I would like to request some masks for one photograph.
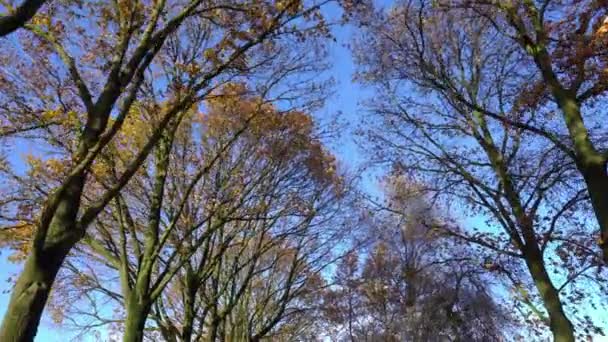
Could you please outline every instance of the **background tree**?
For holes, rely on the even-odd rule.
[[[289,304],[321,284],[320,272],[333,260],[331,248],[349,235],[344,227],[332,234],[328,222],[340,206],[339,199],[344,196],[343,183],[336,174],[334,161],[314,138],[313,123],[308,115],[295,111],[280,111],[260,98],[247,96],[244,87],[232,84],[225,87],[222,92],[206,102],[208,113],[177,130],[173,142],[167,138],[159,144],[153,161],[124,188],[114,205],[107,206],[108,215],[100,216],[97,231],[88,235],[69,267],[59,290],[55,293],[56,309],[65,311],[65,302],[73,302],[74,307],[61,315],[69,314],[76,323],[89,326],[122,321],[122,317],[100,318],[95,310],[104,299],[116,301],[126,316],[124,327],[125,340],[142,340],[147,317],[151,309],[162,336],[169,340],[190,340],[226,338],[245,338],[258,340],[272,332],[277,324],[294,330],[294,323],[305,307],[292,308]],[[77,270],[94,267],[92,272],[112,277],[112,271],[122,279],[119,293],[112,282],[108,286],[91,276],[88,286],[82,286],[83,274]],[[282,324],[287,316],[291,324]],[[85,297],[84,304],[76,299]],[[87,305],[91,312],[82,310]]]
[[[327,293],[325,309],[329,320],[338,328],[337,340],[407,341],[500,341],[515,324],[515,318],[507,313],[506,309],[494,295],[488,280],[492,277],[476,264],[476,255],[471,248],[456,244],[452,238],[439,236],[431,227],[437,216],[426,202],[420,188],[415,186],[403,177],[395,177],[388,182],[386,206],[378,215],[370,232],[374,237],[374,241],[368,253],[358,262],[356,255],[352,254],[342,260],[338,265],[333,286]]]

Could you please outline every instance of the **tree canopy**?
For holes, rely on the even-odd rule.
[[[604,104],[608,90],[608,2],[601,0],[396,0],[388,3],[365,0],[9,0],[0,2],[0,264],[13,263],[18,274],[4,272],[10,292],[0,330],[0,342],[40,341],[39,326],[49,319],[54,330],[81,339],[137,341],[592,341],[604,336],[608,327],[608,116]]]

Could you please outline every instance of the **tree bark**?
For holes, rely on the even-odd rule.
[[[26,342],[33,341],[47,300],[53,283],[63,261],[69,252],[73,244],[60,244],[41,254],[40,257],[33,253],[27,260],[23,272],[21,273],[13,291],[8,308],[0,329],[0,341],[7,342]]]
[[[195,317],[195,311],[194,304],[196,297],[196,292],[197,288],[189,282],[186,283],[188,287],[184,304],[184,324],[182,328],[181,337],[182,342],[188,342],[192,340],[193,328],[193,324]]]
[[[608,264],[608,172],[606,168],[606,163],[599,163],[589,166],[581,171],[587,186],[587,188],[595,215],[600,228],[599,245],[602,250],[604,263]]]
[[[24,268],[17,281],[10,300],[0,331],[0,342],[26,342],[33,341],[52,286],[56,276],[65,258],[76,243],[83,237],[84,231],[77,226],[76,216],[78,212],[81,194],[84,182],[84,174],[74,179],[66,188],[51,220],[47,229],[39,227],[34,237],[33,249],[26,261]]]
[[[553,335],[554,342],[575,342],[574,329],[572,324],[565,314],[558,292],[551,281],[544,265],[542,254],[536,245],[531,246],[526,247],[524,252],[526,263],[531,274],[536,287],[540,294],[545,308],[548,313],[550,321],[550,329]]]
[[[139,342],[143,341],[143,333],[145,328],[145,324],[150,310],[150,305],[145,303],[136,296],[131,296],[127,304],[127,316],[125,322],[125,332],[123,338],[123,342]]]
[[[604,262],[608,264],[608,173],[606,167],[607,162],[606,157],[596,150],[589,137],[580,112],[580,106],[577,102],[574,94],[570,94],[562,89],[558,89],[553,92],[559,106],[563,113],[568,130],[574,146],[576,157],[576,164],[585,181],[592,205],[600,230],[600,238],[598,241],[603,253]]]
[[[11,33],[24,25],[29,20],[35,15],[38,10],[47,0],[26,0],[12,13],[4,16],[0,16],[0,37],[7,35]]]
[[[590,139],[589,132],[584,122],[576,92],[565,88],[557,78],[552,68],[551,57],[543,47],[535,57],[535,61],[557,104],[561,111],[574,148],[575,160],[578,169],[584,178],[597,221],[600,229],[600,235],[599,244],[602,250],[604,262],[608,264],[608,174],[607,167],[608,157],[599,151]]]

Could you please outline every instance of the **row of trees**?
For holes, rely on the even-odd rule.
[[[512,262],[526,273],[547,317],[539,316],[549,325],[555,341],[574,341],[577,333],[590,332],[588,316],[579,317],[581,293],[574,283],[583,282],[588,297],[605,297],[606,229],[606,188],[605,113],[599,104],[604,99],[606,86],[606,6],[598,1],[546,1],[400,1],[389,11],[379,11],[363,6],[355,19],[366,33],[355,48],[361,80],[376,87],[379,96],[368,104],[368,110],[383,123],[365,131],[383,160],[389,160],[404,172],[418,176],[438,202],[457,204],[471,210],[467,216],[485,220],[484,227],[462,228],[449,222],[441,225],[445,233],[477,245],[494,254],[488,268],[513,277]],[[520,288],[524,281],[513,279],[514,285]],[[523,300],[529,300],[527,289]]]
[[[323,143],[344,127],[313,118],[330,91],[328,48],[332,38],[324,10],[329,0],[155,0],[98,2],[77,0],[25,1],[21,4],[1,3],[0,62],[1,219],[0,247],[13,251],[10,260],[22,264],[0,331],[1,341],[33,341],[44,311],[61,327],[76,329],[81,336],[100,332],[106,339],[187,341],[334,340],[342,341],[494,341],[552,337],[556,341],[572,341],[604,334],[608,284],[608,181],[604,100],[607,84],[608,5],[596,0],[495,1],[491,0],[399,0],[385,9],[367,1],[340,1],[344,23],[354,26],[359,34],[351,46],[358,70],[354,80],[372,88],[375,95],[363,104],[359,141],[383,177],[379,200],[357,188],[358,177],[341,165]]]
[[[323,99],[324,83],[308,77],[324,69],[322,41],[328,32],[319,8],[324,2],[276,1],[101,1],[50,1],[27,22],[42,2],[27,2],[17,9],[4,4],[3,34],[11,30],[4,23],[12,20],[23,28],[3,42],[0,93],[3,142],[16,154],[24,141],[33,141],[40,147],[30,154],[26,166],[4,161],[3,241],[16,249],[15,259],[24,258],[24,268],[17,279],[0,331],[2,341],[32,341],[48,299],[103,300],[102,295],[117,302],[124,313],[124,340],[142,340],[153,316],[157,329],[168,338],[196,339],[197,334],[246,336],[255,340],[269,333],[291,309],[290,300],[310,288],[323,264],[332,257],[324,241],[336,236],[319,228],[338,204],[330,197],[341,197],[340,181],[331,158],[317,140],[310,117],[302,111],[316,108]],[[82,310],[82,305],[62,306],[62,311]],[[261,286],[260,277],[274,280],[272,286]],[[97,282],[104,274],[119,282]],[[184,307],[185,320],[179,320],[180,307]],[[75,320],[87,318],[87,314],[76,314]]]

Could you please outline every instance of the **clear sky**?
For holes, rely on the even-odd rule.
[[[349,51],[345,45],[351,42],[352,29],[347,27],[333,30],[337,41],[330,46],[330,61],[334,64],[329,74],[336,80],[335,92],[324,108],[315,115],[321,119],[329,118],[339,113],[343,122],[348,123],[347,130],[338,140],[328,142],[341,164],[350,169],[357,169],[364,161],[364,157],[355,144],[353,133],[362,114],[359,102],[370,96],[372,91],[364,89],[352,81],[355,67]],[[12,287],[12,282],[8,281],[9,277],[14,278],[20,269],[18,265],[9,263],[6,259],[10,252],[5,250],[0,252],[0,318],[4,316]],[[53,324],[48,317],[44,317],[35,341],[44,342],[63,342],[73,340],[75,333],[61,329]],[[378,191],[374,177],[368,177],[362,181],[362,186],[367,192],[376,195]],[[325,12],[331,17],[336,17],[339,12],[335,6],[327,7]],[[12,156],[11,161],[18,164],[22,160],[21,156]],[[78,341],[95,341],[92,336]],[[24,154],[29,150],[33,146],[24,146]],[[599,338],[595,341],[608,341],[608,338]]]

